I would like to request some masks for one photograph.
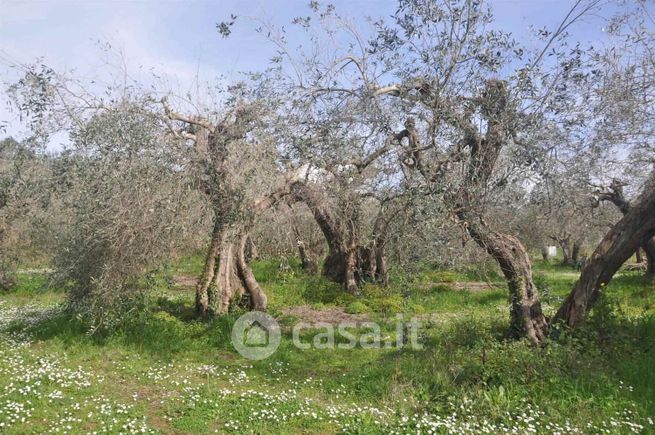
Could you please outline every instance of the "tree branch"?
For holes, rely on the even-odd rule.
[[[164,108],[165,113],[168,118],[172,120],[179,121],[198,126],[206,129],[211,132],[215,131],[214,130],[214,126],[206,119],[199,117],[192,117],[188,116],[172,111],[168,103],[167,97],[162,97],[161,102]]]

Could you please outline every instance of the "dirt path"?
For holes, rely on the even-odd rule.
[[[197,277],[186,275],[176,275],[172,278],[173,284],[174,286],[185,287],[196,287],[198,281]]]
[[[282,309],[283,314],[295,317],[304,322],[323,322],[333,324],[338,324],[342,322],[348,322],[361,323],[369,320],[368,316],[361,314],[352,314],[346,313],[341,307],[329,307],[318,309],[313,308],[307,305],[301,305]],[[196,286],[198,281],[196,277],[187,275],[175,275],[172,279],[173,283],[173,287],[192,288]]]
[[[446,286],[454,290],[463,291],[479,292],[484,291],[497,290],[502,288],[500,285],[488,282],[476,281],[457,281],[453,282],[433,282],[418,284],[417,286],[424,288],[428,288],[437,286],[441,285]]]
[[[319,309],[315,309],[307,305],[298,306],[285,308],[281,311],[286,315],[289,315],[297,318],[302,321],[315,323],[320,322],[335,324],[346,322],[361,323],[369,320],[368,316],[364,314],[352,314],[346,313],[341,307],[328,307]]]

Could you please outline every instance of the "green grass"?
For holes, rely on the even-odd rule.
[[[0,294],[0,433],[23,433],[56,431],[72,433],[89,432],[128,433],[143,430],[164,433],[417,433],[459,433],[500,432],[503,427],[522,433],[572,432],[597,433],[606,428],[612,433],[654,433],[655,427],[647,418],[655,419],[655,288],[637,273],[622,274],[612,281],[583,329],[566,331],[537,350],[523,341],[506,341],[508,306],[505,288],[472,292],[454,289],[454,282],[483,279],[475,272],[430,270],[386,288],[364,285],[361,298],[344,294],[339,287],[318,277],[304,277],[293,260],[290,264],[269,260],[254,263],[255,274],[270,298],[271,312],[277,315],[287,306],[308,305],[317,309],[339,306],[354,314],[363,314],[380,323],[384,335],[395,339],[396,315],[419,316],[423,323],[420,338],[423,349],[298,349],[292,345],[292,318],[281,316],[284,337],[276,354],[262,361],[248,361],[233,351],[229,334],[239,312],[203,322],[192,317],[193,289],[168,288],[166,279],[153,279],[151,311],[128,317],[118,331],[89,335],[87,325],[55,307],[66,296],[38,276],[22,276],[16,291]],[[574,271],[554,265],[536,263],[535,278],[544,295],[546,309],[551,315],[577,278]],[[196,274],[203,265],[198,256],[168,267],[163,275]],[[314,331],[303,331],[302,340],[311,341]],[[497,275],[484,272],[491,282],[498,282]],[[358,336],[366,332],[361,327],[353,332]]]

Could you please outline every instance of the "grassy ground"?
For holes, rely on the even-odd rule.
[[[43,276],[23,274],[15,291],[0,295],[0,433],[160,432],[172,433],[655,433],[655,288],[636,273],[619,275],[611,284],[585,327],[573,333],[563,331],[543,349],[531,349],[526,343],[505,340],[508,308],[506,291],[497,275],[425,270],[410,277],[397,272],[389,290],[367,284],[360,299],[344,294],[338,287],[319,278],[299,275],[297,265],[262,260],[254,265],[256,275],[269,296],[272,313],[284,324],[282,344],[274,356],[262,361],[248,361],[233,351],[229,331],[239,312],[206,322],[192,319],[192,289],[168,284],[176,277],[197,274],[201,260],[193,257],[163,271],[153,292],[152,312],[130,317],[118,332],[90,335],[87,327],[58,308],[64,294],[46,286]],[[307,306],[319,311],[338,306],[381,323],[384,336],[394,337],[396,315],[416,316],[424,323],[419,336],[424,349],[297,349],[292,345],[290,327],[296,320],[284,312],[290,306]],[[552,314],[577,277],[575,271],[539,262],[535,272],[547,312]],[[465,288],[464,282],[487,280],[492,286]]]

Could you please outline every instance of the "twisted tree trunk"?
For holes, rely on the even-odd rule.
[[[400,209],[388,216],[384,215],[384,208],[381,208],[375,221],[373,229],[373,241],[369,256],[371,265],[370,270],[374,281],[384,287],[388,286],[389,281],[387,259],[385,253],[385,249],[387,241],[388,228],[391,221]]]
[[[307,205],[320,229],[323,234],[328,245],[328,253],[323,265],[322,274],[334,282],[345,283],[347,247],[344,238],[344,233],[339,222],[332,212],[327,201],[317,187],[308,184],[304,184],[297,187],[294,193],[294,199]]]
[[[455,121],[464,133],[463,142],[454,151],[450,159],[461,158],[462,152],[461,148],[468,148],[469,154],[466,173],[458,190],[445,198],[456,216],[476,243],[490,254],[499,265],[505,277],[510,294],[511,308],[510,312],[511,322],[510,334],[514,336],[525,336],[535,345],[542,343],[547,333],[548,324],[541,308],[538,292],[532,278],[531,263],[526,250],[516,237],[495,231],[488,226],[484,220],[484,198],[487,186],[501,151],[509,135],[505,124],[506,108],[508,95],[505,81],[489,80],[479,102],[481,114],[486,119],[487,127],[484,136],[479,133],[477,128],[466,114]],[[416,150],[420,149],[419,136],[415,129],[413,120],[408,120],[405,125],[410,149]],[[417,168],[430,180],[438,179],[442,169],[440,164],[436,170],[430,171],[421,165]]]
[[[285,175],[284,183],[268,194],[257,199],[246,207],[235,198],[242,196],[240,190],[232,185],[228,168],[230,145],[236,141],[244,140],[253,119],[253,113],[248,106],[238,105],[234,108],[233,118],[227,117],[222,121],[214,123],[202,117],[188,116],[172,111],[165,97],[161,100],[167,119],[184,123],[186,127],[179,129],[167,122],[170,132],[177,137],[192,141],[200,157],[195,163],[207,177],[200,184],[201,189],[209,198],[213,206],[214,216],[214,226],[208,249],[202,274],[196,288],[196,311],[201,315],[224,313],[228,310],[232,299],[245,293],[249,295],[252,309],[266,310],[266,298],[245,258],[256,258],[256,248],[249,239],[247,229],[255,218],[255,214],[270,207],[282,198],[290,194],[294,186],[307,176],[308,165],[304,165]],[[244,209],[255,211],[252,215],[243,212]]]
[[[213,315],[226,312],[234,295],[243,293],[243,287],[236,272],[236,266],[233,254],[233,245],[231,231],[216,223],[206,257],[203,272],[196,288],[196,312],[202,316]]]
[[[655,277],[655,238],[651,238],[641,245],[642,246],[646,255],[646,266],[647,264],[646,272],[647,276],[651,277]]]
[[[358,228],[344,228],[331,208],[329,203],[317,186],[304,184],[298,186],[294,193],[295,200],[306,204],[312,213],[327,242],[328,248],[328,253],[323,263],[322,274],[332,281],[343,284],[345,290],[353,294],[358,293],[359,285],[371,275],[371,250],[359,244],[357,234]]]
[[[542,311],[538,292],[532,277],[531,263],[527,251],[516,237],[494,231],[484,222],[480,201],[481,192],[486,186],[504,143],[504,133],[499,113],[490,113],[488,117],[488,125],[485,137],[469,136],[469,145],[471,154],[469,158],[468,175],[455,200],[456,215],[465,226],[469,234],[478,245],[484,249],[496,260],[502,271],[508,286],[511,304],[510,317],[510,335],[516,337],[526,336],[532,344],[539,345],[544,341],[548,328],[548,323]],[[489,89],[489,93],[503,92],[499,89]],[[493,82],[487,86],[496,86]],[[493,107],[498,103],[490,103]]]
[[[199,315],[204,316],[208,314],[209,302],[209,289],[214,279],[216,272],[217,262],[223,241],[224,233],[222,224],[215,223],[207,253],[205,257],[205,262],[203,271],[196,287],[195,300],[196,311]]]
[[[624,184],[618,180],[614,179],[607,190],[599,194],[597,201],[608,201],[613,203],[621,212],[625,216],[632,210],[632,204],[625,198],[623,190]],[[655,276],[655,238],[645,238],[639,247],[635,251],[637,264],[643,262],[640,250],[643,249],[646,256],[646,275],[650,277]]]
[[[514,336],[525,336],[535,345],[542,343],[547,333],[548,324],[543,314],[537,289],[533,281],[530,259],[526,250],[516,237],[497,232],[488,227],[483,218],[481,199],[507,137],[506,127],[504,121],[507,98],[506,84],[501,81],[491,80],[487,82],[481,105],[482,113],[488,123],[485,137],[480,136],[472,123],[468,122],[465,127],[465,140],[470,152],[467,175],[454,200],[456,215],[464,225],[474,241],[491,255],[499,265],[507,282],[511,300],[511,327],[510,334]]]
[[[208,289],[209,315],[217,315],[225,313],[228,311],[232,300],[243,295],[245,291],[245,287],[243,281],[238,272],[236,259],[234,251],[234,231],[231,231],[223,242],[217,261],[217,265],[213,285]]]
[[[582,243],[580,240],[574,240],[571,255],[571,261],[573,266],[577,265],[579,261],[580,251],[581,251]]]
[[[251,269],[246,261],[245,254],[246,245],[248,240],[248,233],[241,235],[241,238],[237,258],[237,267],[242,283],[250,297],[250,302],[251,309],[262,311],[265,311],[267,307],[267,298],[258,283]]]
[[[468,232],[476,243],[490,254],[500,266],[509,288],[511,308],[510,317],[510,336],[516,338],[526,336],[535,345],[540,344],[546,337],[548,326],[547,320],[543,314],[537,289],[533,282],[531,266],[529,255],[517,237],[496,232],[490,229],[484,222],[481,217],[467,211],[461,210],[457,214],[460,221],[465,222]]]
[[[292,227],[296,240],[296,245],[298,249],[298,252],[301,263],[301,267],[304,273],[309,275],[313,275],[317,273],[318,269],[316,258],[309,248],[302,239],[301,233],[297,225],[294,223]]]
[[[318,267],[315,259],[306,246],[303,240],[298,238],[296,243],[298,248],[299,256],[301,263],[301,267],[304,273],[310,275],[314,275],[318,272]]]
[[[602,290],[610,281],[616,272],[631,255],[642,245],[651,241],[655,234],[655,169],[635,204],[631,205],[622,218],[605,236],[593,253],[574,288],[556,314],[554,321],[564,322],[571,327],[575,327],[584,321],[587,312],[598,298]]]
[[[196,310],[201,316],[223,314],[229,310],[232,301],[245,295],[249,297],[249,308],[264,311],[267,306],[267,298],[258,283],[246,259],[248,235],[245,231],[233,227],[228,229],[222,228],[214,232],[210,243],[202,276],[196,288]]]
[[[570,238],[571,240],[571,234],[565,233],[561,235],[554,235],[550,238],[555,241],[560,247],[562,251],[563,255],[562,265],[568,266],[572,266],[575,264],[572,259],[573,255],[571,249]]]

